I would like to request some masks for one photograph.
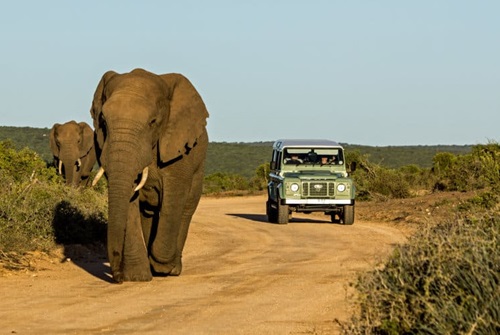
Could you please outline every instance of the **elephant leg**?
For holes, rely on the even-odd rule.
[[[165,199],[168,201],[168,205],[164,204],[159,216],[156,231],[151,247],[150,262],[155,272],[159,274],[170,275],[173,269],[180,266],[180,257],[178,256],[177,243],[177,237],[179,234],[180,225],[182,214],[181,208],[184,201],[182,201],[181,197],[171,197],[171,199]]]
[[[164,189],[162,203],[158,218],[158,223],[154,226],[155,230],[149,256],[151,264],[155,272],[159,274],[168,275],[181,272],[177,270],[172,273],[173,269],[177,269],[181,268],[180,254],[178,248],[178,238],[181,227],[183,216],[183,210],[189,195],[189,188],[185,188],[190,185],[189,178],[186,180],[180,176],[169,175],[163,177],[163,185]]]
[[[178,175],[164,178],[163,185],[166,187],[163,200],[156,232],[151,249],[150,260],[154,270],[159,273],[178,276],[182,270],[182,253],[188,233],[190,223],[201,196],[204,169],[202,163],[201,166],[193,175],[182,178]],[[183,192],[179,192],[180,185],[184,185]]]
[[[152,279],[149,260],[148,259],[146,246],[142,230],[138,199],[135,199],[129,206],[128,218],[125,236],[123,264],[123,280],[128,281],[148,281]]]
[[[190,224],[195,211],[201,198],[203,182],[204,172],[204,165],[202,165],[195,174],[194,174],[190,192],[182,215],[178,238],[177,241],[177,247],[179,260],[178,261],[175,268],[171,271],[171,275],[180,275],[182,268],[182,255],[184,247],[187,237],[189,229]]]

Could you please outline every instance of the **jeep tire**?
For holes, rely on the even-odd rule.
[[[266,212],[268,220],[268,222],[273,223],[277,223],[278,219],[278,211],[274,208],[272,206],[272,200],[268,199],[268,200],[266,203]]]
[[[341,217],[342,224],[347,225],[352,225],[354,222],[354,205],[344,205],[343,208],[342,212]]]
[[[282,205],[280,200],[278,197],[277,206],[278,210],[277,211],[277,223],[280,224],[288,224],[289,220],[289,214],[290,216],[289,210],[289,206],[287,205]]]

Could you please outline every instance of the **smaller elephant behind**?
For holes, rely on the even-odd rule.
[[[50,132],[50,146],[54,159],[54,163],[58,171],[66,180],[66,184],[74,187],[85,186],[89,185],[89,176],[96,162],[96,155],[94,143],[94,132],[90,126],[84,122],[70,121],[64,124],[55,123]]]

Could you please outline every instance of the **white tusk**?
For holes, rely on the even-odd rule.
[[[142,177],[140,182],[134,190],[134,192],[138,191],[139,190],[143,187],[146,182],[148,175],[148,167],[145,167],[142,173]]]
[[[81,165],[81,161],[80,157],[77,161],[77,167],[80,167]]]
[[[59,175],[62,175],[62,160],[59,160],[58,171]]]
[[[102,176],[103,176],[104,172],[105,172],[103,167],[100,167],[100,168],[97,173],[92,182],[92,187],[95,186]]]

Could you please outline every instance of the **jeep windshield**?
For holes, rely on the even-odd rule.
[[[335,165],[344,165],[344,159],[342,149],[338,148],[285,148],[283,156],[283,163],[286,165],[318,165],[322,166],[324,165],[328,166]]]

